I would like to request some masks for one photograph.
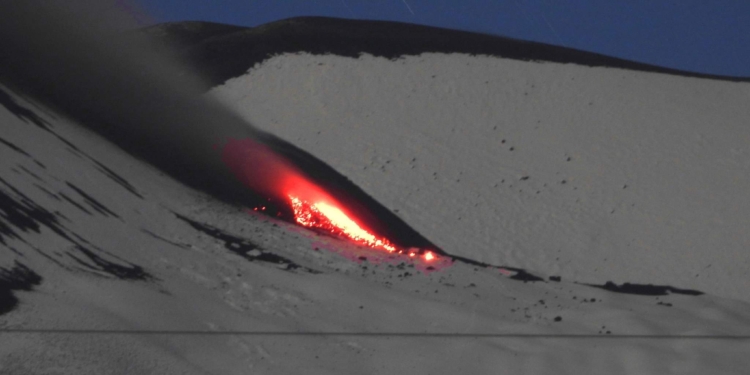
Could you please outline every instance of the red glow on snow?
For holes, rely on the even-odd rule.
[[[357,218],[326,191],[311,180],[294,165],[267,146],[252,139],[230,139],[222,148],[222,160],[236,177],[255,192],[266,196],[269,201],[288,203],[293,212],[295,222],[301,226],[326,231],[333,235],[348,239],[358,244],[377,249],[383,249],[390,253],[407,255],[411,258],[420,258],[427,262],[435,261],[438,257],[432,252],[413,248],[408,249],[398,248],[388,239],[380,237],[361,225]],[[271,211],[266,206],[260,206],[252,209],[258,213]]]

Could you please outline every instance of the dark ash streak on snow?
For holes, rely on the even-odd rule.
[[[35,202],[6,181],[0,177],[0,182],[5,188],[0,187],[0,241],[1,246],[10,247],[9,240],[14,239],[34,247],[24,238],[32,233],[40,234],[43,227],[49,229],[60,237],[73,245],[73,250],[65,253],[85,270],[96,271],[124,280],[136,280],[147,281],[155,279],[141,267],[132,263],[125,261],[94,246],[80,236],[66,228],[58,220],[58,214],[51,212]],[[42,250],[33,248],[41,255],[63,268],[70,269],[53,256]],[[61,196],[85,212],[86,210],[67,197],[60,193]],[[117,258],[110,260],[96,253],[106,254],[108,258]],[[96,248],[96,252],[90,249],[90,247]],[[90,261],[84,261],[84,257]]]
[[[533,274],[523,269],[514,267],[502,266],[496,266],[481,262],[468,258],[460,256],[448,255],[455,261],[478,267],[485,268],[491,268],[510,271],[515,272],[509,279],[520,281],[527,282],[547,282],[542,278]]]
[[[4,90],[0,89],[0,105],[4,106],[9,111],[18,117],[22,121],[27,123],[30,121],[35,125],[45,130],[50,131],[49,124],[34,112],[20,105]]]
[[[121,176],[116,173],[101,163],[94,159],[90,158],[91,161],[96,164],[96,168],[106,176],[116,183],[124,188],[134,195],[141,199],[146,199],[136,190],[137,189]]]
[[[147,272],[140,266],[129,262],[121,261],[128,264],[124,265],[109,261],[98,255],[89,249],[77,244],[74,248],[78,254],[69,251],[65,253],[80,266],[89,271],[97,275],[102,272],[115,277],[121,280],[129,280],[152,281],[157,279]],[[80,254],[86,257],[87,261],[80,256]]]
[[[150,231],[146,229],[141,229],[142,232],[145,233],[151,237],[169,244],[182,249],[190,249],[187,245],[176,242],[168,239]]]
[[[101,214],[105,216],[112,216],[119,219],[121,217],[109,209],[90,195],[81,189],[70,182],[66,182],[67,185],[81,196],[87,204]]]
[[[16,261],[12,269],[7,269],[0,266],[0,315],[6,314],[16,308],[19,302],[18,298],[14,295],[13,291],[32,291],[35,286],[40,285],[42,281],[42,277],[32,270],[20,262]]]
[[[0,137],[0,143],[4,144],[7,147],[16,152],[20,153],[20,154],[25,156],[31,158],[31,155],[26,152],[22,149],[14,144]]]
[[[609,281],[602,285],[590,284],[583,284],[588,286],[603,289],[611,292],[649,296],[662,296],[672,294],[680,294],[694,296],[704,295],[704,293],[696,290],[682,289],[670,286],[662,285],[642,284],[626,283],[619,285]]]

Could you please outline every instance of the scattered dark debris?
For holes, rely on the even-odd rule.
[[[550,275],[549,280],[557,282],[561,282],[561,276],[551,276]]]
[[[16,308],[19,302],[13,291],[29,291],[33,290],[34,286],[38,285],[42,282],[42,277],[20,262],[16,261],[12,269],[7,269],[0,266],[0,315],[5,314]]]
[[[200,223],[179,214],[173,212],[177,218],[185,222],[192,227],[197,230],[224,243],[224,247],[228,250],[250,261],[259,261],[274,264],[278,266],[282,266],[284,270],[294,270],[299,269],[314,274],[319,274],[319,271],[298,265],[289,259],[266,251],[261,249],[255,244],[248,240],[227,233],[219,229],[209,225]]]
[[[664,286],[648,284],[639,284],[625,283],[621,285],[618,285],[608,280],[604,285],[584,284],[589,286],[598,288],[613,292],[629,294],[654,296],[659,295],[680,294],[696,296],[705,294],[699,291],[686,289],[681,289],[669,286]]]
[[[84,200],[88,205],[97,211],[101,214],[105,216],[112,216],[117,218],[121,218],[117,214],[112,211],[81,189],[69,182],[65,182],[69,187],[77,192]]]
[[[567,182],[567,180],[563,180],[559,183],[564,184],[568,183]]]
[[[562,321],[562,317],[560,316],[556,316],[554,319],[555,322],[559,322]]]
[[[656,304],[659,305],[670,307],[674,306],[673,305],[672,303],[668,303],[660,301]]]
[[[519,179],[522,181],[524,181],[529,179],[531,177],[527,176],[524,176]]]

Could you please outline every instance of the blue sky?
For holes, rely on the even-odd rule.
[[[248,26],[254,26],[280,19],[297,16],[314,15],[359,19],[391,20],[487,33],[566,46],[663,66],[703,73],[750,77],[750,1],[745,0],[456,0],[187,0],[131,0],[141,5],[150,16],[142,19],[142,23],[188,20],[201,20]]]

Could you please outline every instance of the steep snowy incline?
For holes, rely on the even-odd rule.
[[[750,235],[746,230],[750,225],[750,165],[748,161],[750,85],[601,67],[594,68],[569,64],[527,62],[483,56],[427,53],[393,60],[365,55],[355,58],[298,53],[275,56],[211,91],[261,128],[289,140],[336,168],[444,250],[490,263],[513,265],[578,281],[602,283],[606,281],[670,284],[748,301],[750,286]]]
[[[0,23],[1,44],[0,84],[0,373],[157,373],[161,374],[334,373],[534,373],[741,373],[747,367],[750,338],[750,301],[730,298],[740,265],[728,265],[726,253],[710,256],[727,274],[707,282],[684,275],[709,257],[699,245],[714,244],[722,251],[739,249],[711,236],[723,233],[742,245],[746,239],[737,230],[745,214],[743,149],[748,139],[734,117],[747,115],[735,107],[747,93],[745,83],[725,83],[607,69],[462,55],[427,54],[403,59],[279,56],[214,92],[263,127],[288,138],[289,143],[252,129],[250,123],[211,98],[203,98],[189,71],[106,31],[106,17],[78,18],[66,11],[86,8],[83,2],[55,2],[35,13],[37,3],[18,2],[6,7],[8,22]],[[365,246],[255,213],[256,189],[273,188],[266,166],[279,164],[258,142],[290,157],[293,165],[325,185],[329,193],[368,207],[385,227],[401,226],[400,216],[428,236],[409,235],[427,244],[433,241],[465,259],[411,257]],[[221,145],[236,141],[250,146],[227,162]],[[517,268],[488,266],[470,258],[510,265],[528,265],[533,275]],[[632,235],[641,241],[630,253],[616,254]],[[213,25],[214,36],[220,39],[235,28]],[[604,255],[623,268],[616,273],[597,257]],[[337,45],[355,53],[362,46],[350,40]],[[702,124],[709,119],[716,128],[707,133]],[[560,259],[547,247],[559,244]],[[721,226],[708,219],[738,222]],[[712,182],[732,177],[732,185]]]
[[[512,272],[460,263],[438,272],[425,273],[407,256],[377,260],[383,253],[310,232],[288,224],[252,214],[192,190],[58,114],[47,111],[3,88],[8,98],[0,109],[2,139],[0,146],[0,224],[3,229],[0,250],[0,297],[12,296],[17,302],[0,316],[0,373],[51,373],[58,371],[94,374],[123,372],[174,374],[244,374],[248,371],[292,373],[302,368],[312,374],[377,372],[450,374],[491,372],[497,369],[575,374],[588,370],[627,374],[636,371],[710,370],[730,373],[745,365],[738,355],[748,350],[746,341],[721,339],[728,335],[748,335],[747,304],[706,295],[694,296],[656,290],[656,295],[628,295],[580,285],[564,280],[528,283],[510,278]]]

